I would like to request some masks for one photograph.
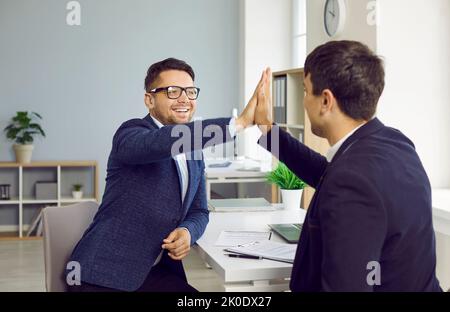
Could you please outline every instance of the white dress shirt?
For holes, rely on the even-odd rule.
[[[179,170],[181,182],[181,198],[182,204],[183,204],[185,196],[187,192],[187,189],[189,181],[188,169],[187,164],[186,155],[184,154],[179,154],[174,157],[174,159],[177,163]],[[158,127],[158,128],[162,128],[164,125],[155,118],[154,117],[150,115],[153,120]],[[160,262],[163,252],[162,250],[155,261],[153,266],[157,265]],[[188,228],[182,228],[186,230],[189,232]]]
[[[183,152],[183,154],[179,154],[172,158],[176,161],[180,172],[181,186],[181,190],[182,192],[181,196],[182,204],[183,204],[185,196],[186,196],[189,179],[186,156]],[[151,117],[155,123],[161,129],[164,125],[155,118],[152,115]]]
[[[333,159],[335,155],[344,142],[355,132],[361,127],[365,124],[363,124],[358,126],[351,131],[345,136],[332,146],[328,151],[326,157],[328,162],[331,162]]]

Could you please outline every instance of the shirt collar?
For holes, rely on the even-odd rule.
[[[330,148],[327,153],[326,157],[328,162],[331,162],[333,159],[335,155],[344,142],[355,132],[361,127],[365,124],[361,124],[355,128],[331,147]]]
[[[164,126],[161,122],[151,115],[150,116],[155,123],[158,127],[158,128],[162,128]]]

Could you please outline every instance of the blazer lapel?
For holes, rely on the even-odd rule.
[[[159,128],[155,123],[151,117],[150,114],[147,114],[143,119],[149,122],[153,127],[157,129]]]
[[[191,186],[192,183],[194,178],[194,173],[193,175],[194,169],[194,161],[190,160],[187,160],[188,176],[189,179],[186,194],[183,203],[183,216],[186,214],[187,210],[188,204],[190,205],[192,193]]]
[[[316,199],[320,190],[323,181],[328,171],[334,162],[350,148],[352,144],[356,142],[360,139],[364,137],[374,133],[380,130],[384,127],[383,123],[376,118],[374,118],[359,129],[344,142],[335,155],[331,163],[328,164],[324,172],[321,177],[309,206],[308,213],[314,215],[315,211],[314,207],[316,203]]]

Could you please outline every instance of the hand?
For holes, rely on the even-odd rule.
[[[181,260],[189,254],[190,248],[191,236],[188,230],[184,228],[177,228],[169,234],[167,238],[163,240],[162,248],[168,250],[168,255],[174,260]]]
[[[238,132],[243,129],[254,124],[254,118],[255,112],[257,105],[257,98],[258,92],[260,92],[261,91],[264,84],[264,79],[265,72],[263,72],[261,76],[260,80],[252,96],[244,110],[236,120],[236,128],[237,132]]]
[[[257,94],[257,106],[255,112],[255,122],[263,133],[264,134],[271,130],[273,122],[272,111],[273,113],[271,93],[270,91],[271,79],[272,74],[270,68],[267,68],[263,74],[263,84],[258,93]]]

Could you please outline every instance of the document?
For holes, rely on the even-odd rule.
[[[257,241],[262,241],[269,240],[271,236],[271,231],[222,231],[219,236],[214,246],[223,246],[236,247],[249,244],[249,243],[253,243]]]
[[[293,263],[295,257],[297,245],[275,242],[268,240],[264,241],[261,241],[250,243],[246,245],[238,247],[234,247],[226,248],[225,251],[234,253],[238,254],[247,255],[258,256],[267,259],[289,263]]]

